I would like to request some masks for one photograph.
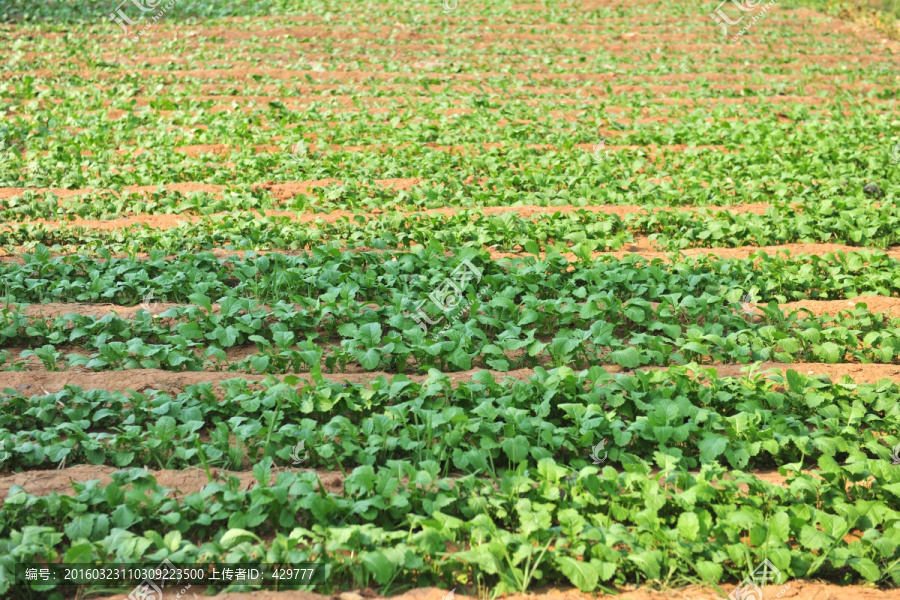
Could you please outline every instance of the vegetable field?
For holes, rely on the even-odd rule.
[[[553,592],[650,599],[886,599],[900,597],[900,142],[898,41],[787,1],[710,3],[597,0],[529,2],[170,1],[0,0],[0,373],[0,598],[176,598],[265,591],[282,600],[395,596],[434,600]],[[166,586],[156,597],[112,581],[65,585],[28,576],[22,565],[164,563],[317,564],[323,579],[316,587],[237,582]]]

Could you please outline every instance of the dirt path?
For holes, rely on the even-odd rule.
[[[133,319],[139,310],[146,310],[157,316],[171,309],[197,305],[151,301],[133,306],[126,306],[109,303],[52,303],[19,305],[21,312],[33,319],[51,319],[70,314],[75,314],[100,318],[109,314],[115,314],[124,319]],[[835,315],[841,311],[852,310],[860,303],[865,304],[870,313],[885,313],[894,318],[900,318],[900,298],[875,295],[867,295],[847,299],[823,301],[817,300],[802,300],[778,305],[786,314],[800,310],[805,310],[816,316],[825,315]],[[211,306],[214,314],[220,314],[220,305],[214,302]],[[259,304],[257,308],[270,311],[274,309],[268,304]],[[381,306],[377,304],[367,304],[366,307],[376,310]]]
[[[130,369],[121,371],[88,372],[74,371],[53,372],[41,370],[21,371],[0,371],[0,389],[11,388],[27,395],[55,393],[67,386],[76,386],[85,389],[103,389],[111,391],[135,391],[156,390],[172,394],[180,393],[188,386],[206,382],[215,384],[238,378],[253,382],[260,382],[268,378],[283,379],[284,376],[255,375],[233,372],[175,372],[153,369]],[[856,383],[875,383],[884,378],[900,384],[900,365],[847,363],[841,364],[817,363],[787,363],[763,362],[754,369],[753,373],[760,374],[770,370],[780,373],[792,369],[802,374],[828,377],[835,383],[847,375]],[[453,386],[472,380],[474,373],[487,372],[498,381],[508,378],[523,380],[534,374],[534,369],[520,369],[507,372],[474,369],[466,371],[445,373]],[[391,379],[397,373],[381,372],[323,374],[325,379],[338,383],[365,384],[381,376]],[[732,365],[702,365],[702,369],[713,368],[720,377],[738,378],[747,375],[752,367],[733,363]],[[626,369],[612,364],[602,367],[609,373],[629,373]],[[405,374],[408,379],[420,383],[428,379],[427,375]],[[297,374],[301,380],[311,381],[308,374]],[[657,370],[669,367],[642,367],[643,370]]]
[[[785,255],[789,257],[796,257],[804,254],[812,256],[824,256],[828,254],[867,251],[875,253],[883,252],[900,261],[900,245],[883,250],[829,243],[797,243],[763,246],[689,248],[677,252],[657,250],[649,238],[636,236],[634,244],[628,244],[624,249],[610,252],[592,252],[592,259],[609,256],[621,259],[633,253],[649,260],[659,259],[669,263],[680,254],[687,256],[713,256],[723,259],[746,259],[758,253],[763,252],[771,256],[778,255]],[[513,253],[490,250],[491,259],[506,258],[514,258],[526,255],[522,253]],[[573,253],[562,253],[571,263],[580,260]]]

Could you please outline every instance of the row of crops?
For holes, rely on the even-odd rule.
[[[585,368],[591,365],[664,366],[691,362],[744,363],[758,361],[896,363],[900,358],[900,320],[867,312],[863,298],[836,316],[813,316],[803,308],[784,314],[776,302],[810,297],[838,300],[864,294],[892,295],[898,291],[900,262],[879,253],[831,255],[843,264],[813,256],[801,262],[767,257],[718,261],[704,258],[679,263],[647,262],[636,257],[573,264],[559,256],[546,260],[491,261],[471,252],[463,261],[478,272],[450,309],[433,301],[433,290],[447,283],[462,263],[435,253],[340,253],[324,250],[317,255],[288,256],[276,254],[222,260],[210,255],[193,255],[180,261],[154,260],[28,257],[24,266],[8,262],[4,271],[8,295],[0,324],[0,347],[32,347],[17,353],[0,349],[4,369],[23,370],[34,356],[51,372],[79,366],[96,371],[114,369],[225,370],[249,373],[345,372],[350,365],[369,371],[452,371],[486,368],[501,371],[545,365]],[[42,314],[40,302],[113,302],[132,305],[144,299],[131,318],[111,312],[102,316],[60,311],[58,316]],[[441,324],[437,336],[425,324]]]
[[[718,210],[662,211],[619,216],[588,211],[543,214],[522,219],[513,211],[503,214],[483,214],[479,209],[463,210],[450,215],[387,213],[376,218],[368,215],[348,216],[329,223],[319,218],[311,223],[277,215],[265,216],[255,212],[238,212],[207,217],[164,229],[123,223],[123,228],[105,231],[77,222],[68,227],[26,222],[0,229],[0,244],[35,248],[39,245],[135,253],[161,248],[170,253],[213,249],[223,245],[251,249],[312,249],[329,242],[350,246],[366,246],[374,248],[407,248],[437,242],[450,247],[487,246],[505,252],[529,251],[537,254],[548,251],[573,252],[578,256],[591,257],[591,252],[626,249],[643,235],[661,251],[676,251],[690,248],[741,247],[752,243],[761,246],[795,243],[836,243],[862,247],[883,248],[900,244],[900,235],[895,227],[900,208],[865,197],[860,190],[860,198],[801,205],[780,204],[762,208],[765,214],[739,213]],[[17,209],[35,205],[21,203]]]

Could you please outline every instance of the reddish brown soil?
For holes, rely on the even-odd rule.
[[[187,386],[205,382],[215,383],[237,378],[253,381],[262,381],[268,376],[231,372],[175,372],[153,369],[130,369],[121,371],[92,372],[74,371],[51,372],[42,370],[26,371],[0,371],[0,389],[11,388],[27,394],[54,393],[69,385],[88,389],[129,390],[141,391],[154,389],[177,394]],[[377,372],[324,374],[325,378],[335,382],[366,383],[380,376],[391,378],[397,373]],[[534,373],[532,369],[520,369],[507,372],[489,371],[497,379],[508,377],[524,380]],[[473,374],[483,369],[445,373],[452,383],[471,380]],[[427,375],[405,374],[411,381],[423,382]],[[309,380],[309,374],[298,374],[299,379]],[[608,371],[617,373],[616,367],[608,367]]]
[[[859,252],[865,248],[856,247],[840,244],[825,243],[819,244],[799,243],[768,246],[746,246],[734,248],[695,248],[685,249],[680,252],[686,256],[704,256],[709,255],[724,259],[734,258],[745,259],[759,252],[764,252],[771,256],[783,254],[792,257],[804,254],[814,256],[823,256],[830,253],[845,252]],[[595,252],[591,255],[594,259],[608,254],[621,259],[630,254],[637,254],[648,259],[660,259],[668,262],[676,253],[657,250],[647,237],[635,237],[635,243],[627,245],[623,250],[608,252]],[[522,254],[498,252],[489,249],[492,258],[516,257]],[[884,251],[890,256],[900,259],[900,245]],[[574,262],[578,260],[574,254],[566,253],[564,255],[569,261]],[[875,252],[883,252],[879,250],[871,250]]]
[[[228,155],[232,150],[230,146],[226,144],[216,144],[212,145],[195,145],[180,147],[176,147],[174,151],[183,153],[190,157],[194,157],[206,154]]]
[[[5,200],[21,195],[26,191],[31,191],[38,194],[49,192],[61,197],[67,197],[92,194],[103,190],[92,189],[35,188],[0,187],[0,199]],[[203,192],[218,195],[224,186],[202,183],[186,182],[184,183],[169,183],[162,186],[167,191],[177,191],[185,194],[193,192]],[[146,185],[144,186],[126,186],[123,190],[135,193],[152,193],[157,191],[158,185]]]
[[[93,304],[89,303],[48,303],[44,304],[32,304],[25,307],[23,313],[30,317],[48,319],[57,317],[72,313],[88,316],[101,317],[113,313],[125,319],[133,319],[138,310],[142,309],[141,305],[129,307],[106,303]],[[173,307],[183,306],[175,303],[156,302],[147,305],[145,309],[155,315],[160,314]]]
[[[846,300],[822,301],[807,300],[780,305],[786,311],[805,309],[817,316],[824,315],[836,315],[842,311],[854,309],[857,303],[864,303],[870,313],[886,313],[895,318],[900,318],[900,298],[870,295],[858,297]]]
[[[824,363],[789,363],[763,362],[753,372],[757,374],[763,373],[771,369],[781,372],[792,369],[802,374],[811,375],[825,375],[835,382],[839,381],[845,376],[849,376],[855,383],[874,383],[885,378],[895,382],[900,382],[900,365],[867,364],[851,363],[832,364]],[[749,367],[742,365],[713,365],[719,377],[739,377],[747,374]]]
[[[27,371],[0,371],[0,389],[12,388],[24,394],[56,393],[67,385],[90,389],[104,389],[112,391],[132,390],[136,391],[157,390],[173,394],[183,391],[186,386],[207,382],[216,383],[238,378],[259,382],[270,376],[230,372],[174,372],[152,369],[135,369],[97,372],[75,371],[51,372],[37,368]],[[764,362],[753,371],[757,374],[773,369],[780,371],[792,369],[804,374],[826,375],[835,382],[846,376],[859,383],[875,383],[884,377],[900,384],[900,365],[845,363],[834,364],[822,363],[786,363]],[[505,378],[526,379],[533,374],[533,369],[519,369],[507,372],[473,369],[474,370],[446,373],[452,385],[471,380],[475,372],[488,371],[497,381]],[[359,384],[368,383],[381,375],[389,379],[397,373],[380,372],[323,374],[326,380]],[[746,375],[750,367],[740,364],[720,365],[703,365],[703,368],[714,368],[720,377],[740,377]],[[615,365],[607,365],[602,368],[611,373],[621,373],[629,371]],[[427,375],[405,374],[411,381],[421,382],[426,379]],[[298,374],[301,380],[310,381],[308,374]],[[663,369],[667,367],[642,367],[642,369]],[[284,376],[274,376],[280,380]]]
[[[95,465],[77,465],[61,469],[24,471],[19,473],[0,475],[0,505],[7,498],[10,488],[15,485],[21,486],[28,492],[35,495],[47,495],[53,492],[69,495],[73,493],[72,483],[99,480],[104,487],[112,481],[111,474],[121,469],[109,466]],[[202,467],[183,470],[149,470],[149,474],[153,476],[160,485],[175,490],[179,496],[198,492],[210,482],[206,472]],[[238,477],[244,489],[257,484],[252,471],[230,471],[211,467],[210,474],[214,481],[224,481],[230,476]],[[338,471],[316,471],[327,491],[338,493],[343,489],[343,475]],[[274,482],[279,472],[288,469],[274,468],[270,482]]]

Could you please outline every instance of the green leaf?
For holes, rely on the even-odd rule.
[[[692,542],[698,539],[700,528],[699,520],[696,514],[689,512],[684,512],[679,516],[678,521],[677,528],[680,534],[687,540]]]
[[[388,558],[380,552],[366,552],[360,554],[359,558],[378,583],[385,585],[390,582],[393,577],[394,570],[394,566]]]
[[[250,538],[258,542],[263,541],[253,533],[244,529],[235,528],[227,531],[220,540],[220,544],[227,549],[232,547],[238,543],[244,538]]]
[[[790,519],[785,512],[777,512],[769,518],[767,522],[768,528],[768,536],[770,540],[777,540],[783,542],[787,542],[790,537]]]
[[[173,552],[177,551],[180,547],[182,539],[181,533],[177,530],[168,532],[164,538],[164,544],[169,550]]]
[[[599,570],[593,564],[565,556],[556,556],[555,562],[560,571],[568,578],[571,583],[583,591],[591,591],[596,589],[599,582]]]
[[[523,461],[528,457],[529,441],[525,436],[518,435],[513,438],[504,439],[501,443],[501,447],[512,463],[519,463]]]
[[[864,577],[867,581],[872,582],[878,580],[881,576],[880,570],[874,561],[867,558],[852,558],[847,562],[850,566]]]
[[[375,370],[381,362],[381,356],[380,351],[376,348],[371,348],[357,355],[357,359],[359,360],[360,364],[365,370],[370,371]]]
[[[359,338],[365,346],[367,348],[372,348],[376,346],[380,343],[382,335],[381,325],[377,323],[367,323],[359,328]]]
[[[541,252],[539,245],[533,241],[529,241],[525,243],[524,248],[525,251],[536,256],[539,256]]]
[[[90,543],[80,543],[72,546],[65,552],[64,563],[92,563],[94,554],[93,547]]]
[[[728,439],[724,436],[707,433],[697,445],[701,452],[700,456],[701,462],[712,462],[725,451],[728,444]]]
[[[833,342],[827,342],[816,348],[816,354],[822,358],[827,362],[833,364],[839,362],[844,353],[843,349]]]
[[[824,548],[830,545],[831,541],[830,537],[822,531],[811,525],[804,525],[801,529],[799,540],[800,544],[805,547],[810,549],[819,550]]]
[[[633,347],[630,347],[625,349],[612,352],[609,356],[616,363],[623,367],[633,369],[641,365],[641,355],[637,348]]]
[[[198,292],[189,295],[188,297],[191,302],[205,309],[209,313],[213,312],[212,311],[211,299],[204,294]]]
[[[790,391],[797,393],[802,393],[805,387],[804,384],[804,378],[796,371],[792,369],[787,369],[786,376]]]
[[[708,561],[698,561],[695,566],[697,572],[703,579],[703,580],[711,583],[715,583],[720,581],[723,574],[723,569],[721,565]]]

